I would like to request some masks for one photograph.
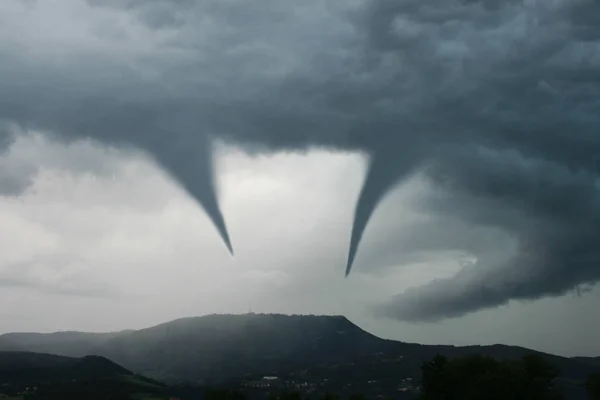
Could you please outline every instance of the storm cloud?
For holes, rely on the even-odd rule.
[[[598,196],[600,104],[600,4],[594,0],[518,1],[473,0],[393,1],[266,1],[259,6],[240,1],[144,1],[111,2],[63,0],[32,2],[10,0],[0,4],[0,121],[19,127],[15,132],[37,131],[56,141],[92,140],[105,146],[129,148],[147,153],[182,185],[206,211],[229,250],[233,249],[216,190],[212,148],[215,138],[253,152],[303,151],[319,148],[363,153],[369,158],[365,181],[357,199],[346,270],[349,274],[370,219],[380,203],[393,188],[418,173],[431,183],[432,189],[424,193],[417,206],[435,221],[454,218],[471,227],[491,227],[507,235],[514,243],[513,253],[473,253],[475,261],[453,277],[406,291],[378,310],[383,314],[405,320],[433,320],[504,304],[512,299],[529,299],[557,295],[600,279],[599,254]],[[17,193],[24,186],[14,186],[0,174],[0,192]],[[450,246],[442,240],[429,246],[430,251]]]

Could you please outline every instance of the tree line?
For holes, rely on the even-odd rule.
[[[531,354],[516,360],[497,360],[489,356],[475,355],[452,359],[439,355],[423,363],[421,370],[421,382],[419,400],[565,400],[564,396],[556,382],[560,371],[556,367],[539,355]],[[208,392],[206,400],[246,400],[244,393],[228,390]],[[589,400],[600,400],[600,373],[589,376],[585,385]],[[311,400],[310,396],[304,396],[297,392],[284,392],[277,394],[270,394],[267,400]],[[314,398],[314,400],[340,400],[336,394],[325,394]],[[358,394],[350,398],[350,400],[364,400],[365,396]]]

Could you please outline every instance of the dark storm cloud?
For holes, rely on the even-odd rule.
[[[70,43],[60,62],[31,45],[36,62],[11,40],[0,42],[0,56],[7,61],[0,66],[0,118],[67,140],[89,138],[112,145],[138,147],[150,154],[201,203],[230,249],[229,235],[215,194],[210,141],[218,137],[254,151],[302,150],[319,147],[365,152],[370,165],[356,205],[347,266],[349,273],[366,227],[378,204],[394,186],[419,171],[438,188],[421,205],[429,214],[456,218],[473,226],[490,226],[514,238],[518,251],[507,260],[476,253],[477,262],[453,278],[400,294],[384,313],[402,319],[436,319],[503,304],[510,299],[527,299],[560,294],[580,284],[595,282],[600,277],[594,247],[598,237],[597,187],[600,114],[600,29],[595,16],[600,15],[600,3],[591,0],[523,1],[445,1],[381,0],[343,6],[335,2],[270,2],[262,8],[243,2],[146,2],[104,3],[102,7],[90,0],[90,19],[105,12],[129,16],[131,32],[119,24],[113,32],[102,23],[96,33],[111,43],[103,48],[94,40]]]
[[[133,12],[143,22],[153,28],[159,29],[180,26],[185,22],[185,13],[189,11],[194,4],[194,0],[86,0],[87,4],[95,7],[116,8]]]
[[[463,156],[440,164],[430,173],[439,190],[424,200],[420,207],[439,221],[437,231],[445,231],[442,217],[451,214],[470,227],[491,227],[510,234],[516,247],[512,252],[498,235],[496,244],[501,254],[495,254],[492,250],[477,255],[477,262],[464,268],[453,277],[435,281],[423,287],[409,290],[399,295],[389,304],[377,310],[387,315],[406,320],[434,320],[444,316],[461,316],[474,310],[503,305],[512,299],[531,300],[544,295],[558,295],[600,279],[600,254],[596,245],[600,239],[600,198],[596,173],[583,170],[574,171],[554,163],[540,160],[528,160],[513,152],[490,154],[489,150],[469,149]],[[448,239],[436,243],[434,234],[428,233],[434,240],[431,247],[441,249],[454,240]],[[429,226],[431,232],[437,227]],[[419,236],[426,239],[428,234]]]
[[[15,142],[17,136],[10,124],[4,121],[0,120],[0,157],[6,154],[11,145]]]
[[[10,166],[3,162],[12,144],[15,142],[16,134],[10,124],[4,123],[0,120],[0,196],[11,196],[19,194],[31,184],[31,169],[18,166]]]
[[[14,135],[12,135],[9,128],[7,124],[3,124],[0,120],[0,154],[2,154],[14,141]]]

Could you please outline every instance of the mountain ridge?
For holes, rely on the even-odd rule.
[[[499,346],[503,347],[520,349],[533,352],[547,354],[568,359],[597,362],[596,361],[600,362],[600,356],[564,356],[540,350],[531,349],[523,346],[500,343],[469,345],[439,344],[421,344],[417,342],[410,342],[378,336],[360,327],[346,317],[341,315],[303,314],[263,313],[251,313],[238,314],[228,313],[217,313],[177,318],[173,320],[159,323],[155,325],[137,329],[124,329],[116,331],[95,332],[91,331],[67,330],[62,330],[50,332],[18,331],[0,333],[0,352],[3,346],[13,337],[18,337],[20,340],[22,337],[39,338],[44,338],[59,337],[69,335],[76,335],[81,337],[105,339],[136,332],[145,331],[185,321],[209,318],[210,317],[225,317],[264,316],[300,317],[309,318],[313,317],[322,318],[341,319],[361,330],[367,334],[384,341],[414,345],[451,347],[462,348],[495,347]]]
[[[519,347],[500,344],[485,346],[424,345],[381,338],[366,331],[342,316],[265,314],[213,314],[204,316],[181,318],[139,330],[131,330],[102,334],[70,332],[66,334],[38,334],[21,341],[18,333],[0,335],[0,350],[15,350],[38,351],[69,356],[85,353],[103,356],[136,373],[166,382],[216,383],[244,379],[250,376],[276,375],[313,374],[315,379],[321,379],[321,375],[354,374],[367,365],[376,365],[407,377],[419,377],[421,362],[439,353],[453,358],[475,353],[500,358],[518,358],[530,353],[540,354],[558,366],[566,379],[578,380],[598,368],[593,358],[583,360],[567,358]]]

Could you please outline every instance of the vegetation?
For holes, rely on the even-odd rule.
[[[247,400],[248,398],[247,394],[241,391],[224,389],[222,390],[216,390],[208,391],[204,400]],[[279,393],[271,393],[265,398],[268,400],[310,400],[311,398],[297,391],[284,391]],[[338,395],[331,393],[325,393],[321,395],[314,397],[314,400],[341,400]],[[353,395],[355,396],[350,396],[348,400],[365,400],[364,396],[360,395]]]
[[[0,352],[0,383],[7,382],[24,384],[43,381],[83,380],[93,378],[111,378],[123,376],[133,376],[133,373],[126,369],[105,358],[97,356],[88,356],[80,358],[74,358],[44,354],[21,352]]]
[[[242,392],[237,390],[227,389],[208,389],[205,393],[205,400],[246,400],[247,396]]]
[[[25,400],[82,399],[98,400],[115,399],[146,398],[146,394],[159,395],[164,394],[167,389],[165,385],[137,375],[105,358],[97,356],[88,356],[80,358],[74,358],[44,354],[20,352],[0,352],[0,398],[19,399]]]
[[[351,385],[354,392],[346,390],[349,385],[331,381],[328,386],[314,386],[307,390],[286,389],[285,381],[271,378],[247,381],[241,386],[233,383],[219,387],[205,388],[198,386],[168,386],[132,373],[106,359],[99,357],[87,357],[75,359],[31,353],[0,353],[0,398],[14,400],[172,400],[326,400],[406,399],[435,400],[525,400],[600,399],[600,372],[590,375],[585,386],[589,397],[583,394],[584,385],[580,383],[581,393],[573,392],[565,397],[556,383],[560,372],[553,364],[540,355],[530,354],[516,360],[499,360],[483,355],[473,355],[451,359],[439,354],[421,364],[421,378],[414,381],[415,388],[420,387],[420,396],[415,392],[399,393],[397,387],[413,386],[412,380],[397,376],[392,381],[394,390],[381,392],[380,388],[385,382],[368,381],[367,390],[376,389],[363,395],[355,394],[360,385]],[[261,386],[270,381],[270,386]]]
[[[558,400],[563,398],[555,384],[559,371],[540,356],[530,355],[516,361],[498,361],[490,357],[476,355],[450,360],[443,356],[439,355],[424,363],[422,367],[422,400]]]
[[[143,330],[104,335],[70,333],[50,335],[15,334],[0,336],[0,349],[12,349],[15,344],[35,346],[36,341],[49,351],[70,351],[69,341],[73,340],[73,352],[79,354],[90,344],[87,354],[103,355],[78,358],[20,352],[0,353],[0,394],[36,399],[33,393],[25,393],[27,387],[35,386],[38,398],[78,398],[99,399],[106,395],[142,400],[194,399],[263,400],[270,394],[269,400],[300,400],[375,399],[409,400],[418,397],[423,380],[422,399],[559,399],[559,390],[570,400],[598,399],[600,364],[600,359],[581,357],[572,359],[545,354],[514,346],[428,346],[381,339],[364,331],[343,317],[264,315],[222,315],[183,319]],[[147,375],[157,380],[140,377]]]
[[[589,376],[586,383],[586,387],[588,395],[590,399],[591,400],[600,400],[600,373],[596,373]]]
[[[497,359],[518,359],[533,352],[527,349],[511,346],[428,346],[381,339],[362,330],[344,317],[248,314],[244,315],[215,315],[177,320],[146,329],[108,334],[92,334],[72,332],[46,335],[24,334],[0,335],[0,350],[16,350],[35,351],[42,348],[44,352],[78,357],[82,354],[96,354],[107,358],[135,373],[171,384],[188,383],[212,385],[220,385],[252,376],[260,378],[266,375],[289,376],[318,383],[327,379],[338,387],[346,383],[354,385],[348,390],[373,396],[367,389],[353,387],[364,381],[377,381],[377,387],[388,383],[391,389],[398,377],[419,379],[421,364],[438,353],[450,358],[464,357],[470,354],[481,354]],[[561,380],[584,382],[589,374],[600,371],[600,364],[595,364],[593,359],[572,359],[544,354],[544,357],[561,369]]]

